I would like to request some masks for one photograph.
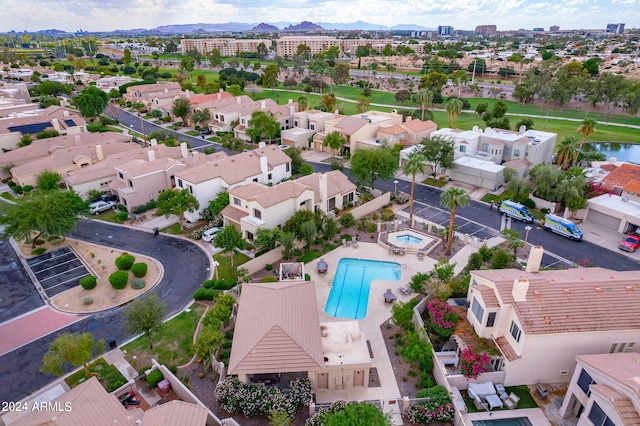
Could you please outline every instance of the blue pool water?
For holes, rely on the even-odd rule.
[[[422,242],[422,238],[419,238],[412,235],[406,234],[404,235],[399,235],[395,237],[396,242],[401,243],[408,243],[417,244],[421,242]]]
[[[498,419],[487,420],[472,421],[472,426],[532,426],[532,423],[525,417],[518,418]]]
[[[397,263],[347,258],[343,258],[338,263],[331,290],[324,311],[329,315],[336,317],[354,319],[360,319],[366,316],[370,286],[371,281],[375,279],[380,280],[396,281],[400,279],[401,273],[401,265]]]

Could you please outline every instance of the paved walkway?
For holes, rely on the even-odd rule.
[[[105,354],[103,357],[108,364],[115,366],[122,375],[129,381],[133,380],[138,376],[138,372],[133,368],[125,358],[121,349],[113,349]],[[145,381],[145,385],[137,389],[137,391],[151,407],[157,404],[161,399],[157,392],[149,387]]]

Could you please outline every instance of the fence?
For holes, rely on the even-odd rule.
[[[355,219],[365,216],[373,212],[382,208],[391,202],[390,197],[390,192],[386,192],[380,196],[362,205],[357,207],[350,210],[350,214],[351,213]]]

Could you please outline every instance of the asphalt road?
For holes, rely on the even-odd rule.
[[[151,233],[91,220],[83,220],[78,222],[76,230],[71,236],[88,242],[146,255],[154,258],[164,265],[164,275],[154,290],[167,305],[169,316],[180,313],[192,299],[192,294],[209,275],[210,260],[206,253],[196,245],[188,240],[161,235],[154,237]],[[62,332],[92,332],[97,340],[115,338],[119,345],[132,336],[123,329],[121,313],[118,307],[109,310],[89,315],[82,320],[56,332],[32,342],[0,357],[0,401],[18,401],[51,382],[55,377],[40,372],[41,361],[51,342]]]

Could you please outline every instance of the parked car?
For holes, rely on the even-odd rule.
[[[206,242],[211,242],[215,236],[216,233],[220,231],[220,228],[216,227],[212,227],[204,231],[202,235],[202,240]]]
[[[619,249],[630,252],[635,252],[640,246],[640,236],[636,235],[637,234],[633,234],[625,237],[625,239],[621,241],[618,247]]]
[[[96,201],[98,202],[94,202],[89,205],[89,212],[92,214],[98,215],[100,213],[111,209],[115,209],[117,204],[113,201]]]
[[[289,148],[289,146],[287,145],[278,145],[278,149],[281,150],[285,150]]]
[[[498,209],[500,213],[504,214],[520,221],[525,222],[532,223],[534,220],[532,213],[523,205],[519,203],[508,200],[504,200],[498,204]]]
[[[583,237],[583,233],[576,226],[573,222],[567,219],[551,214],[547,214],[544,219],[541,223],[542,228],[548,231],[551,231],[575,241],[581,241]]]
[[[203,135],[208,135],[212,134],[212,131],[209,129],[203,129],[205,130],[201,130],[200,134]]]

